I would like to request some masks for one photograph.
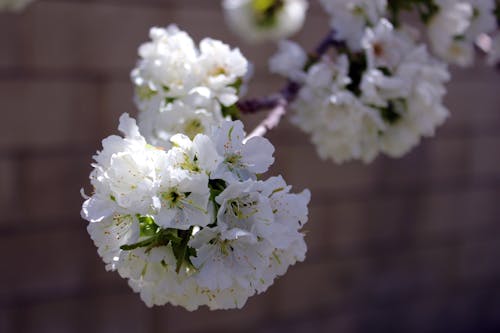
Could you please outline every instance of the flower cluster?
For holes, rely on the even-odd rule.
[[[198,49],[189,35],[172,25],[166,28],[151,28],[150,33],[151,41],[140,46],[139,51],[140,60],[131,75],[136,91],[135,101],[140,111],[139,118],[139,128],[149,143],[167,149],[171,147],[170,137],[178,133],[182,133],[193,139],[198,133],[209,134],[213,127],[235,111],[235,107],[244,77],[248,69],[248,62],[238,49],[233,49],[220,41],[208,38],[202,40]]]
[[[125,113],[120,119],[119,129],[125,137],[111,136],[103,141],[103,148],[95,157],[94,169],[90,177],[95,192],[83,204],[82,217],[90,222],[88,230],[109,270],[117,270],[149,306],[171,303],[192,310],[203,304],[215,309],[241,308],[249,296],[266,290],[277,276],[284,274],[289,266],[304,259],[306,248],[301,228],[307,221],[309,194],[307,190],[299,194],[290,194],[290,188],[280,176],[261,181],[256,176],[266,171],[273,162],[274,147],[265,138],[255,137],[245,142],[242,122],[236,121],[222,121],[211,135],[197,134],[193,140],[180,133],[171,138],[173,148],[165,150],[150,145],[140,133],[134,120]]]
[[[288,37],[298,31],[302,26],[304,22],[308,4],[306,0],[224,0],[223,4],[226,20],[231,29],[241,37],[250,42],[259,42],[269,40],[276,40]]]
[[[261,137],[246,138],[242,122],[231,120],[243,76],[247,73],[247,62],[240,52],[216,40],[203,39],[198,50],[188,35],[173,25],[165,29],[155,27],[149,32],[152,40],[139,48],[140,60],[131,75],[136,88],[136,102],[139,109],[139,123],[125,114],[121,116],[119,128],[123,136],[111,136],[103,140],[103,149],[97,153],[90,178],[94,190],[92,196],[87,196],[82,208],[82,217],[90,222],[88,230],[108,270],[116,270],[141,297],[148,306],[170,303],[193,310],[202,305],[215,309],[241,308],[250,296],[264,291],[295,262],[304,260],[306,248],[301,228],[307,222],[309,190],[298,194],[290,194],[290,188],[280,176],[258,181],[258,176],[267,171],[274,161],[274,148],[268,140]]]
[[[24,9],[27,5],[33,1],[34,0],[0,0],[0,12],[1,10],[12,11],[20,11]]]
[[[493,0],[348,0],[320,0],[323,7],[331,17],[331,27],[336,31],[338,40],[346,42],[351,51],[357,52],[362,50],[362,41],[366,28],[376,26],[380,19],[390,15],[393,24],[400,26],[399,15],[402,10],[415,9],[419,14],[421,19],[427,26],[429,39],[434,53],[447,62],[463,66],[471,66],[474,61],[474,46],[477,39],[482,33],[490,33],[497,28],[498,3]]]
[[[375,27],[366,29],[361,42],[363,52],[354,52],[347,47],[338,54],[336,60],[326,56],[312,65],[307,64],[307,57],[298,45],[288,42],[281,44],[280,51],[270,62],[271,71],[285,75],[303,84],[296,101],[292,105],[293,112],[292,122],[309,134],[322,158],[330,158],[339,163],[353,159],[360,159],[369,163],[380,152],[396,157],[403,155],[418,143],[422,136],[433,136],[436,127],[444,122],[449,113],[441,102],[446,91],[444,83],[449,80],[449,74],[445,65],[432,58],[423,45],[417,45],[410,31],[395,30],[389,21],[381,19]],[[294,61],[289,60],[286,67],[278,60],[284,57],[283,53],[296,56]]]
[[[439,56],[448,62],[463,66],[469,66],[473,64],[474,60],[474,45],[478,36],[482,33],[489,33],[497,28],[496,18],[494,14],[495,6],[495,0],[435,0],[434,12],[430,17],[428,21],[428,26],[429,38],[434,51]]]

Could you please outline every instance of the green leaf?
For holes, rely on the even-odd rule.
[[[157,91],[155,91],[151,89],[146,85],[144,85],[136,87],[136,93],[140,100],[148,100],[150,99],[157,94]]]
[[[221,110],[224,117],[228,117],[228,115],[231,119],[232,120],[236,120],[241,119],[241,113],[239,109],[236,104],[234,104],[230,106],[224,106],[223,104]]]
[[[240,77],[238,77],[236,81],[228,86],[235,88],[238,93],[240,92],[241,87],[243,84],[243,79]]]
[[[120,246],[120,249],[125,251],[129,251],[134,250],[138,248],[144,247],[148,247],[149,246],[155,241],[156,237],[151,237],[153,238],[150,238],[140,242],[128,245],[124,245]]]
[[[193,228],[192,226],[188,231],[180,230],[178,231],[178,235],[182,238],[182,242],[176,244],[172,243],[173,252],[177,262],[176,268],[176,272],[179,273],[182,266],[185,263],[191,266],[193,266],[189,258],[188,243],[192,234]]]

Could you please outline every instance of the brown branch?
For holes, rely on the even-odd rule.
[[[286,108],[289,102],[286,99],[282,98],[277,101],[275,106],[264,120],[245,138],[245,142],[254,137],[259,136],[264,136],[269,131],[273,129],[278,126],[280,122],[282,117],[286,114]]]

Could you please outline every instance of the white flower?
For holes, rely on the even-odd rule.
[[[365,31],[366,27],[373,26],[385,15],[387,4],[387,0],[319,0],[325,10],[331,17],[331,27],[335,30],[337,39],[346,41],[351,50],[358,51],[361,49],[361,40]]]
[[[199,249],[197,257],[192,259],[194,265],[200,270],[196,278],[200,285],[212,290],[244,288],[249,291],[248,297],[255,293],[265,291],[277,275],[282,275],[294,260],[284,260],[279,270],[269,264],[274,260],[279,260],[276,254],[285,256],[284,252],[294,247],[298,243],[303,242],[303,234],[298,231],[307,222],[307,205],[311,195],[307,190],[300,194],[289,194],[290,189],[280,176],[263,182],[250,180],[240,183],[233,183],[215,199],[220,205],[216,227],[199,231],[191,242],[192,246]],[[297,260],[304,260],[306,246],[289,256]]]
[[[141,132],[150,144],[168,149],[172,146],[170,140],[171,137],[176,134],[184,134],[192,140],[198,134],[209,134],[223,119],[220,109],[215,107],[211,109],[197,108],[180,100],[179,99],[159,110],[151,109],[139,113],[139,127]]]
[[[226,20],[231,29],[241,37],[251,42],[259,42],[267,40],[277,40],[289,37],[300,29],[304,22],[308,4],[306,0],[224,0],[223,4]]]
[[[0,10],[15,11],[20,11],[24,9],[27,5],[33,1],[34,0],[0,0]]]
[[[238,90],[232,85],[236,84],[238,80],[242,80],[248,69],[248,62],[242,55],[239,49],[231,50],[228,45],[216,40],[207,38],[201,41],[200,46],[201,53],[198,60],[198,64],[202,73],[202,85],[208,88],[223,105],[229,106],[235,103],[238,99]]]
[[[147,214],[156,206],[154,195],[157,186],[159,166],[164,156],[163,151],[150,146],[139,133],[135,120],[131,119],[126,113],[120,117],[120,129],[126,138],[115,136],[109,137],[103,141],[103,150],[93,157],[97,163],[93,164],[94,169],[90,176],[91,182],[94,187],[94,195],[86,200],[82,209],[82,216],[91,222],[99,222],[111,216],[112,212]]]
[[[176,134],[170,139],[174,146],[167,153],[167,158],[170,165],[175,168],[180,168],[189,172],[195,175],[198,174],[210,175],[217,167],[221,161],[221,157],[219,156],[212,140],[208,136],[201,134],[197,135],[193,140],[189,139],[186,135],[180,134]]]
[[[230,122],[225,120],[214,133],[214,140],[218,154],[222,156],[223,160],[212,174],[211,178],[224,180],[229,183],[240,180],[255,179],[255,175],[266,172],[270,166],[274,163],[273,152],[274,154],[274,147],[267,139],[260,137],[254,137],[244,143],[245,133],[243,129],[243,124],[239,121]]]
[[[164,168],[158,190],[161,207],[154,215],[155,221],[160,227],[167,228],[174,228],[184,230],[188,229],[192,226],[205,226],[211,223],[212,221],[209,209],[209,200],[210,192],[208,186],[208,176],[205,174],[191,174],[190,172],[180,169]]]
[[[449,62],[463,66],[468,66],[472,64],[474,60],[474,43],[477,37],[482,33],[488,33],[492,31],[497,27],[496,18],[494,14],[495,4],[494,0],[470,0],[466,1],[452,0],[439,0],[438,4],[440,8],[438,13],[432,18],[429,24],[429,33],[432,46],[437,55]]]
[[[405,53],[412,47],[413,43],[406,34],[396,32],[390,22],[382,18],[374,28],[367,28],[361,41],[362,46],[365,51],[368,63],[368,68],[383,68],[393,70],[399,65],[402,60]]]
[[[438,56],[449,62],[463,66],[467,66],[472,64],[474,56],[474,48],[471,40],[466,39],[466,32],[471,26],[471,22],[473,18],[474,11],[472,5],[468,2],[456,0],[439,0],[437,2],[440,8],[437,14],[433,16],[428,24],[428,31],[431,44],[434,51]]]
[[[411,82],[411,88],[408,96],[403,103],[395,101],[393,105],[393,111],[398,115],[381,137],[381,150],[394,157],[399,157],[407,152],[420,141],[420,136],[433,136],[436,128],[442,124],[448,116],[448,111],[443,105],[443,98],[446,92],[445,83],[450,79],[450,75],[445,65],[431,58],[424,46],[420,46],[408,55],[403,63],[398,69],[396,76],[405,78]]]
[[[137,96],[137,104],[141,110],[147,107],[152,107],[150,103],[155,104],[157,109],[162,106],[166,98],[178,98],[188,94],[190,90],[197,86],[199,81],[199,76],[198,69],[196,65],[197,53],[194,43],[187,33],[178,29],[174,24],[165,29],[155,27],[150,29],[150,35],[151,41],[140,46],[139,51],[140,59],[136,67],[131,73],[132,80],[136,86]]]
[[[301,90],[298,99],[291,105],[294,112],[291,121],[303,130],[311,135],[311,139],[315,144],[321,159],[331,158],[339,163],[355,158],[370,162],[377,154],[377,132],[384,127],[376,111],[366,106],[345,88],[352,81],[347,77],[348,65],[346,57],[340,57],[336,64],[324,60],[309,69],[306,84]]]
[[[238,240],[245,239],[245,241],[252,244],[257,242],[258,238],[271,239],[272,228],[276,226],[274,222],[273,212],[269,202],[269,198],[260,192],[259,183],[251,180],[240,183],[231,183],[215,200],[220,206],[217,218],[218,222],[217,228],[220,232],[220,236],[222,240]]]
[[[187,33],[180,30],[174,25],[167,28],[152,28],[150,34],[152,41],[144,44],[139,48],[140,60],[131,75],[136,88],[135,100],[139,110],[139,128],[149,143],[169,149],[171,147],[170,138],[176,134],[184,134],[192,139],[198,134],[207,134],[226,117],[242,92],[242,86],[248,71],[248,62],[238,49],[232,49],[227,45],[217,40],[207,38],[201,41],[199,51]]]
[[[255,293],[255,287],[251,286],[256,284],[263,271],[267,268],[272,251],[272,247],[265,241],[252,241],[248,238],[240,237],[231,240],[221,239],[219,234],[215,231],[207,228],[197,234],[191,244],[193,246],[199,249],[197,257],[193,259],[193,264],[200,270],[196,278],[201,287],[207,288],[211,290],[221,290],[228,289],[236,284],[241,288],[251,291],[250,295]]]
[[[139,224],[135,217],[128,215],[122,215],[116,214],[105,219],[97,223],[90,223],[87,228],[88,231],[98,250],[99,255],[101,256],[106,265],[106,270],[115,270],[120,261],[119,260],[122,250],[120,250],[120,246],[137,242],[139,238]]]
[[[269,59],[269,68],[272,73],[279,74],[296,82],[302,82],[305,76],[304,69],[308,59],[307,55],[303,48],[299,44],[286,40],[281,40],[278,45],[279,49],[277,53]]]
[[[404,98],[408,96],[412,81],[408,78],[395,76],[387,76],[381,71],[377,69],[370,69],[365,72],[362,79],[361,85],[360,85],[362,93],[360,98],[365,104],[377,107],[387,107],[389,100]]]
[[[290,193],[291,186],[287,185],[282,176],[270,178],[264,182],[259,182],[261,193],[269,198],[270,205],[272,209],[274,217],[274,223],[281,226],[275,228],[273,233],[271,233],[271,238],[270,242],[276,249],[285,250],[293,246],[294,243],[303,239],[303,234],[299,231],[306,223],[308,219],[308,210],[307,206],[311,197],[310,190],[305,190],[298,194]],[[304,260],[305,250],[300,257]]]
[[[339,163],[353,159],[361,159],[366,162],[371,162],[377,153],[378,132],[384,127],[375,110],[364,105],[351,93],[347,91],[339,91],[332,94],[329,98],[325,98],[316,108],[309,108],[305,107],[307,99],[300,99],[293,107],[296,112],[291,121],[311,135],[311,139],[315,144],[321,159],[330,158]]]

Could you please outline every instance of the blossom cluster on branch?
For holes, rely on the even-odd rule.
[[[138,124],[126,114],[121,116],[119,129],[124,136],[111,136],[103,140],[103,149],[94,156],[94,169],[90,176],[93,192],[82,205],[82,217],[90,222],[88,230],[108,269],[117,271],[141,297],[148,306],[170,303],[193,310],[204,304],[211,309],[241,308],[250,296],[264,291],[295,262],[304,260],[306,251],[302,226],[307,222],[309,190],[296,194],[290,192],[291,187],[280,177],[259,180],[273,163],[274,146],[263,137],[245,138],[243,124],[224,114],[237,102],[238,82],[246,72],[247,62],[238,50],[232,50],[220,41],[204,39],[197,50],[188,34],[171,25],[168,29],[151,28],[152,41],[142,45],[139,50],[141,58],[131,75],[137,91],[136,101],[140,111]]]
[[[319,61],[305,69],[307,60],[306,54],[298,45],[291,42],[281,42],[279,52],[270,61],[271,71],[284,75],[290,79],[301,83],[302,87],[295,102],[290,105],[293,111],[292,122],[310,135],[322,158],[330,158],[340,163],[352,159],[360,159],[369,163],[381,152],[396,157],[402,156],[419,142],[421,136],[432,136],[437,125],[442,124],[448,115],[448,111],[441,103],[445,92],[444,83],[450,79],[445,65],[430,56],[424,45],[420,45],[415,42],[410,31],[396,31],[388,20],[381,19],[376,27],[366,29],[361,41],[363,52],[353,53],[347,46],[333,59],[328,56],[322,57]]]
[[[300,45],[289,41],[280,41],[278,53],[269,60],[270,71],[281,75],[301,86],[289,107],[293,112],[291,122],[310,135],[320,157],[340,163],[354,159],[370,162],[380,153],[399,158],[417,145],[422,137],[433,136],[437,127],[443,124],[450,113],[442,103],[446,92],[445,84],[451,79],[446,62],[463,66],[473,65],[475,55],[475,44],[480,37],[496,30],[500,6],[493,0],[408,0],[320,0],[321,5],[330,16],[330,27],[333,33],[324,40],[329,43],[333,52],[325,52],[320,56],[308,54]],[[400,13],[415,9],[427,27],[428,35],[435,58],[420,39],[419,31],[400,21]],[[499,36],[490,41],[488,63],[495,64],[499,57]]]

